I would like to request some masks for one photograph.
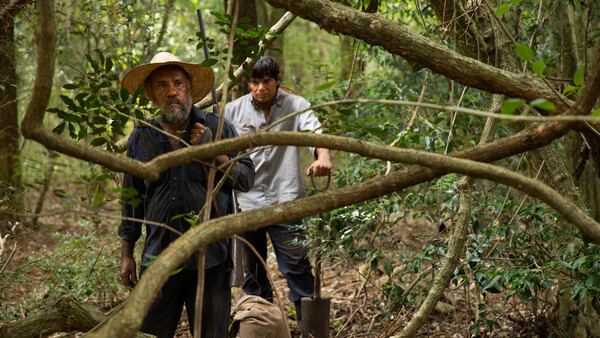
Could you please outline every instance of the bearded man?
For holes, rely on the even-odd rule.
[[[129,138],[127,156],[145,162],[168,152],[186,147],[210,142],[215,134],[219,115],[202,111],[193,105],[207,94],[215,83],[212,69],[195,64],[182,62],[171,53],[158,53],[148,64],[133,68],[123,77],[122,86],[132,94],[141,86],[145,87],[145,93],[163,113],[149,122],[152,126],[142,125],[135,127]],[[123,202],[123,220],[117,231],[122,240],[122,262],[120,275],[124,286],[134,287],[137,282],[136,263],[133,255],[135,243],[140,237],[142,225],[145,220],[146,237],[143,250],[141,275],[146,267],[172,242],[191,227],[183,215],[200,212],[206,200],[207,182],[209,168],[200,162],[193,162],[165,170],[156,181],[148,181],[125,173],[123,187],[127,191],[135,190],[135,197]],[[173,337],[185,303],[191,332],[193,332],[196,292],[198,281],[198,254],[193,254],[179,270],[171,275],[147,313],[140,331],[163,337]],[[228,268],[228,248],[226,240],[221,240],[207,246],[205,257],[204,288],[201,337],[226,337],[229,321],[231,297]],[[247,156],[235,163],[225,183],[215,196],[210,218],[222,217],[232,211],[232,189],[247,191],[253,186],[255,172],[252,160]],[[236,129],[225,120],[221,139],[237,136]],[[215,158],[217,166],[227,163],[238,154],[220,155]],[[214,184],[221,180],[224,173],[218,172]],[[158,223],[166,224],[169,228],[153,225]]]

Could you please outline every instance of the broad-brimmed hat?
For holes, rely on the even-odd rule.
[[[211,90],[214,84],[215,78],[212,68],[204,67],[199,64],[189,63],[183,62],[173,54],[166,52],[161,52],[156,54],[148,64],[137,66],[128,71],[123,78],[120,85],[125,88],[132,94],[141,86],[143,86],[146,79],[153,71],[160,67],[171,65],[175,65],[180,67],[186,71],[191,77],[191,94],[194,103],[199,101],[205,97]]]

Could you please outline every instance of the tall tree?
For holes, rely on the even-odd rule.
[[[19,132],[16,67],[14,32],[14,16],[31,1],[20,0],[14,0],[0,8],[0,127],[0,142],[1,146],[0,151],[0,201],[4,208],[13,211],[20,211],[22,208],[20,172],[20,157],[19,144],[20,136]],[[10,217],[0,216],[0,229],[3,233],[7,226],[7,222]]]

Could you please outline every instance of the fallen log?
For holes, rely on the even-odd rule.
[[[45,337],[58,332],[87,332],[103,321],[106,317],[102,312],[96,309],[78,301],[72,295],[64,295],[57,300],[52,306],[49,306],[23,319],[13,323],[0,325],[0,337],[9,338],[30,338]],[[151,337],[150,335],[138,334],[138,336]]]

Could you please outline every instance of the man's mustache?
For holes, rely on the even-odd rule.
[[[168,98],[163,104],[161,108],[162,110],[166,110],[166,109],[170,104],[175,103],[179,104],[182,107],[184,107],[184,103],[180,100],[176,98]]]

